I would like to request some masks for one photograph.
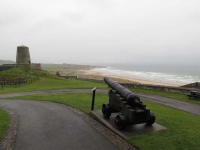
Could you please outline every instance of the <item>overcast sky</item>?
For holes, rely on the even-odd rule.
[[[32,62],[49,63],[66,63],[89,64],[122,63],[134,63],[138,62],[145,63],[198,63],[200,59],[200,0],[107,0],[36,0],[32,1],[28,0],[1,0],[0,11],[0,59],[7,60],[15,60],[17,46],[24,44],[29,47]]]

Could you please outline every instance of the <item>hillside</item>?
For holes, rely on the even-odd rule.
[[[0,60],[0,65],[5,64],[15,64],[15,61],[7,60]]]

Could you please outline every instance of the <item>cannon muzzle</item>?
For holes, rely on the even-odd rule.
[[[141,102],[139,97],[131,91],[127,89],[121,85],[106,77],[105,76],[104,81],[114,90],[122,97],[127,101],[127,103],[133,107],[135,106],[144,109],[146,108],[146,105],[145,105]]]

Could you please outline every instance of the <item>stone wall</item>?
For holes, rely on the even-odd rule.
[[[17,67],[17,64],[3,64],[4,67]]]
[[[163,91],[175,93],[189,94],[190,92],[191,91],[196,90],[194,91],[199,91],[200,93],[200,89],[188,88],[179,87],[165,86],[155,85],[139,84],[135,84],[119,83],[123,86],[129,88],[135,88],[146,89],[150,89],[154,90]],[[102,80],[88,79],[81,78],[77,78],[80,80],[90,81],[95,82],[106,83]]]
[[[123,84],[122,82],[121,86],[122,85],[129,88],[133,88],[148,89],[160,91],[163,91],[175,93],[189,94],[190,92],[190,91],[194,90],[197,91],[197,89],[187,88],[178,87],[166,86],[154,85],[138,84]]]
[[[8,70],[12,68],[13,67],[7,66],[5,66],[1,65],[0,67],[0,71]]]
[[[62,78],[69,79],[76,78],[77,80],[78,76],[59,76],[61,75],[58,76],[56,72],[56,74],[57,76]]]
[[[79,78],[80,77],[76,78],[79,80],[90,81],[94,82],[105,83],[103,80],[99,80],[91,79]]]
[[[41,70],[41,64],[39,63],[33,63],[31,64],[30,65],[30,69],[37,70]]]
[[[200,82],[197,82],[193,83],[182,86],[180,87],[187,88],[199,88],[200,90]]]
[[[2,64],[4,65],[0,66],[0,70],[3,70],[5,68],[10,68],[8,69],[19,67],[21,67],[25,65],[29,65],[29,64]],[[41,70],[41,64],[39,63],[34,63],[30,64],[30,65],[30,69]]]
[[[16,68],[17,67],[23,67],[25,65],[30,65],[28,64],[3,64],[3,66],[8,67]]]

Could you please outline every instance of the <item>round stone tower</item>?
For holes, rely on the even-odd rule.
[[[16,63],[17,64],[31,64],[30,53],[29,52],[29,48],[26,46],[22,45],[17,47]]]

